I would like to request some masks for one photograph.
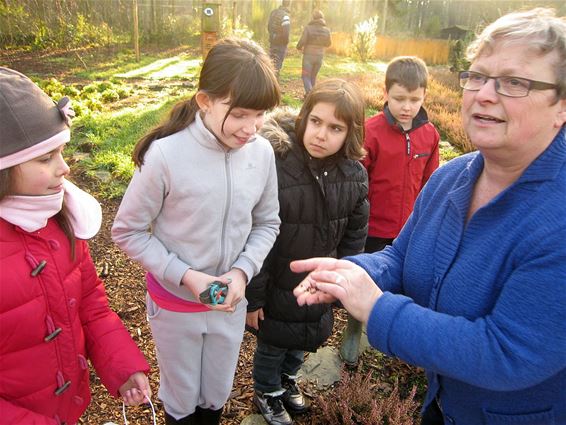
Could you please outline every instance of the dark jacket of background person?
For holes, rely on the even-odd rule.
[[[268,23],[268,28],[270,45],[278,45],[287,46],[290,35],[290,12],[288,8],[284,6],[281,6],[271,12]]]
[[[368,228],[369,205],[367,199],[368,184],[366,171],[359,162],[339,157],[341,151],[326,160],[311,159],[303,146],[298,144],[294,131],[296,116],[287,111],[277,111],[273,118],[266,123],[260,133],[271,142],[275,150],[278,179],[281,227],[279,235],[259,274],[250,283],[247,288],[248,312],[263,308],[265,320],[261,321],[258,336],[265,343],[284,348],[314,351],[330,336],[333,325],[332,306],[323,304],[299,307],[292,291],[306,275],[290,272],[289,261],[316,256],[342,257],[362,252],[364,246]]]
[[[304,29],[301,37],[297,45],[297,49],[304,49],[303,54],[323,54],[325,48],[331,46],[331,31],[326,25],[325,19],[320,18],[311,20]]]

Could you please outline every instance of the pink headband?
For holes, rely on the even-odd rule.
[[[12,167],[12,166],[20,164],[50,152],[63,144],[69,142],[70,138],[70,129],[65,129],[46,140],[19,151],[7,156],[0,158],[0,170]]]

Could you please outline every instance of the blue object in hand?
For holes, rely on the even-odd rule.
[[[228,285],[222,282],[218,281],[213,281],[199,296],[201,303],[214,305],[221,304],[224,302],[228,292]]]

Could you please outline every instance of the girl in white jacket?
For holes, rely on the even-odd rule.
[[[132,154],[137,168],[117,214],[112,231],[114,241],[133,259],[140,262],[146,270],[148,316],[156,346],[160,372],[159,396],[165,407],[167,424],[217,424],[230,393],[244,330],[246,309],[244,298],[246,284],[258,272],[278,233],[279,225],[276,172],[273,151],[269,143],[255,133],[263,125],[264,111],[279,104],[280,93],[270,59],[258,45],[251,41],[229,39],[221,41],[210,50],[202,67],[197,94],[174,107],[168,120],[141,139]],[[208,292],[213,282],[221,287],[227,284],[228,290],[217,295]]]

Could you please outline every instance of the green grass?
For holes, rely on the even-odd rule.
[[[371,62],[363,63],[353,61],[351,58],[333,55],[325,55],[322,68],[319,73],[320,78],[338,77],[349,76],[353,74],[366,73],[385,73],[386,63],[382,62]],[[282,82],[295,80],[301,75],[302,61],[302,54],[293,53],[286,57],[281,72],[281,78]]]
[[[109,79],[119,74],[125,73],[149,65],[162,58],[158,55],[143,55],[140,59],[139,63],[135,61],[135,53],[131,50],[125,50],[101,61],[97,61],[95,65],[87,70],[82,69],[77,71],[75,75],[80,78],[91,80],[100,80]],[[88,56],[83,58],[87,64],[92,64],[97,58],[93,56]]]
[[[118,112],[106,112],[88,115],[74,123],[71,141],[67,155],[72,156],[78,154],[86,153],[87,155],[79,155],[81,159],[78,165],[86,171],[88,175],[95,177],[100,175],[100,170],[108,173],[109,178],[100,180],[99,191],[103,196],[111,198],[117,196],[121,196],[134,171],[134,165],[131,159],[131,154],[136,142],[151,128],[158,124],[171,108],[173,104],[180,100],[182,96],[170,98],[162,103],[151,106],[142,106],[134,108],[127,108]]]

